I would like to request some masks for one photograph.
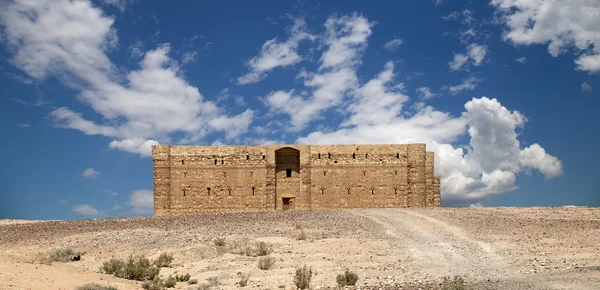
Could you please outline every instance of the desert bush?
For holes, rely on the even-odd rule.
[[[142,283],[142,288],[146,290],[163,290],[167,287],[164,286],[164,282],[159,276],[155,276],[152,280],[148,280]]]
[[[195,279],[189,279],[187,282],[189,285],[198,284],[198,280],[194,278]]]
[[[262,270],[268,270],[275,264],[276,260],[275,258],[268,256],[263,257],[259,258],[258,263],[258,268]]]
[[[152,265],[151,261],[143,255],[137,256],[130,256],[123,269],[122,273],[122,278],[133,280],[143,281],[148,280],[152,280],[159,275],[160,269],[154,265]]]
[[[71,248],[58,248],[51,252],[49,257],[52,262],[68,262],[74,259],[72,258],[80,255],[80,253]]]
[[[177,282],[186,282],[190,279],[191,275],[188,273],[183,275],[175,275],[175,278]]]
[[[105,261],[100,269],[101,272],[104,273],[113,275],[117,277],[123,277],[122,273],[126,263],[119,259],[113,258],[108,261]]]
[[[225,238],[221,237],[216,237],[214,241],[214,245],[218,247],[222,247],[226,246],[226,242]]]
[[[218,285],[219,284],[218,277],[209,277],[207,280],[208,283],[212,286]]]
[[[173,255],[168,253],[161,253],[157,259],[155,260],[154,261],[154,265],[156,265],[158,267],[169,267],[171,264],[173,260]]]
[[[305,240],[307,239],[307,235],[305,231],[303,229],[296,238],[298,240]]]
[[[238,284],[240,287],[244,287],[248,285],[249,275],[250,274],[245,274],[241,275],[239,282],[238,280]]]
[[[464,280],[461,276],[455,276],[451,281],[449,277],[443,277],[442,288],[444,290],[468,290],[469,288],[466,284]]]
[[[256,244],[256,255],[259,256],[265,256],[271,253],[272,251],[272,245],[268,243],[261,241]]]
[[[312,268],[308,267],[305,264],[303,267],[299,268],[296,269],[296,271],[293,282],[295,282],[294,283],[298,289],[305,289],[309,288],[313,273]]]
[[[358,276],[356,273],[349,270],[344,270],[346,271],[342,274],[337,274],[336,280],[337,284],[341,286],[348,286],[346,285],[354,286],[358,280]]]
[[[97,284],[99,283],[88,283],[81,286],[76,287],[76,289],[74,290],[117,290],[117,288],[112,286]]]
[[[169,275],[165,281],[164,279],[163,286],[167,288],[171,288],[175,287],[177,282],[178,282],[176,278],[170,275]]]

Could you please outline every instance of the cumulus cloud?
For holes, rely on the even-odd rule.
[[[542,1],[520,0],[492,0],[491,3],[500,15],[500,20],[506,27],[503,38],[515,45],[548,45],[548,52],[555,57],[566,52],[571,48],[576,48],[578,53],[583,52],[575,61],[578,70],[596,73],[600,71],[600,22],[597,17],[600,13],[600,6],[597,0],[548,0]]]
[[[90,205],[86,204],[78,204],[72,206],[72,211],[78,213],[78,214],[90,217],[96,217],[105,216],[104,212],[98,210],[94,207]]]
[[[482,63],[484,59],[487,54],[487,46],[483,45],[474,44],[470,44],[468,47],[468,54],[471,59],[472,59],[473,63],[473,65],[478,66]]]
[[[358,86],[358,79],[356,73],[356,68],[360,63],[362,54],[367,46],[367,40],[371,33],[372,24],[363,16],[355,14],[338,17],[329,17],[325,23],[325,32],[322,38],[326,48],[320,58],[320,66],[316,72],[303,71],[298,78],[303,79],[305,88],[309,91],[309,95],[305,97],[292,90],[282,90],[271,92],[263,99],[272,112],[289,115],[291,122],[290,130],[298,131],[304,128],[309,121],[314,121],[319,114],[326,109],[340,105],[347,92],[355,90]]]
[[[128,199],[128,205],[130,206],[133,213],[141,215],[149,215],[153,214],[154,210],[154,202],[153,200],[154,196],[152,190],[134,190],[130,195]]]
[[[481,80],[475,76],[473,75],[472,75],[467,77],[462,80],[461,84],[456,85],[452,86],[443,86],[442,89],[445,90],[449,91],[452,95],[456,95],[464,91],[471,90],[472,90],[478,85]]]
[[[98,177],[100,174],[101,173],[97,171],[92,168],[89,168],[85,170],[80,174],[83,176],[90,179],[94,179]]]
[[[419,98],[422,100],[427,100],[432,98],[436,96],[436,94],[431,92],[431,89],[428,87],[420,87],[416,89],[416,92],[419,93]]]
[[[101,135],[112,138],[111,148],[148,155],[150,146],[159,142],[195,142],[210,133],[227,131],[228,139],[234,134],[244,134],[252,120],[253,111],[248,109],[237,116],[229,116],[223,109],[206,100],[196,87],[189,84],[183,77],[178,63],[169,56],[170,44],[161,44],[157,48],[142,52],[140,45],[135,44],[131,50],[132,54],[142,56],[139,64],[140,68],[122,75],[105,53],[119,45],[116,31],[113,27],[114,19],[105,15],[88,1],[36,1],[36,5],[29,5],[26,0],[20,0],[3,5],[0,15],[0,21],[8,47],[13,54],[12,62],[32,78],[41,80],[50,75],[56,76],[66,85],[80,92],[78,99],[98,114],[87,118],[67,107],[60,107],[49,113],[57,126],[77,130],[90,135]],[[176,140],[173,136],[184,136]]]
[[[398,38],[391,40],[386,43],[385,42],[384,48],[389,50],[392,51],[396,51],[401,44],[402,46],[403,40],[401,39],[396,39]]]
[[[591,85],[586,82],[583,82],[581,85],[581,91],[585,92],[592,93],[592,89],[593,89]]]
[[[526,63],[526,57],[522,57],[515,59],[516,61],[523,64]]]
[[[455,71],[460,69],[466,64],[469,59],[470,58],[466,55],[462,54],[455,54],[453,60],[448,63],[449,66],[451,71]]]
[[[296,64],[303,59],[297,52],[300,42],[304,40],[314,40],[314,36],[307,32],[305,20],[301,19],[296,19],[293,25],[289,31],[289,37],[286,42],[281,42],[274,38],[267,41],[262,45],[261,51],[259,56],[254,57],[248,61],[247,65],[251,70],[237,79],[238,84],[243,85],[255,83],[264,79],[268,72],[278,67],[284,67]]]

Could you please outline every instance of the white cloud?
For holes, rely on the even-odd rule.
[[[455,54],[453,60],[447,64],[449,65],[451,71],[455,71],[461,69],[467,62],[469,58],[467,55],[459,54]]]
[[[585,92],[592,93],[592,86],[586,82],[583,82],[581,85],[581,91]]]
[[[98,210],[92,206],[87,204],[78,204],[72,206],[72,211],[73,211],[81,215],[92,217],[97,217],[106,215],[103,212]]]
[[[135,43],[129,46],[129,50],[132,57],[137,58],[142,58],[145,52],[144,48],[144,44],[142,41],[138,40]]]
[[[243,75],[237,79],[237,83],[241,85],[256,83],[262,80],[266,77],[267,73],[277,67],[284,67],[296,64],[303,59],[297,52],[300,42],[304,40],[314,40],[314,36],[307,32],[306,27],[306,22],[302,19],[296,19],[289,32],[289,37],[287,41],[283,42],[279,42],[276,38],[266,41],[262,46],[260,55],[252,58],[247,64],[251,71]]]
[[[100,174],[101,173],[96,171],[92,168],[89,168],[85,170],[80,174],[83,176],[90,179],[94,179],[98,177]]]
[[[332,17],[326,20],[324,25],[326,29],[323,39],[324,43],[327,48],[323,53],[320,59],[321,65],[316,73],[304,71],[299,74],[298,79],[304,79],[304,87],[309,89],[309,94],[306,98],[292,90],[287,91],[281,90],[269,93],[264,99],[271,112],[287,114],[291,120],[289,130],[296,131],[303,129],[307,123],[315,120],[322,111],[340,105],[346,93],[352,92],[358,88],[358,81],[356,73],[356,67],[360,62],[360,58],[367,45],[367,40],[371,33],[372,23],[362,16],[355,14],[339,17]]]
[[[198,55],[197,51],[192,51],[190,52],[185,52],[183,55],[182,60],[182,64],[186,64],[193,63],[197,61],[197,55]]]
[[[472,25],[475,20],[473,16],[474,12],[468,9],[466,9],[460,12],[456,11],[455,11],[451,13],[447,16],[443,16],[442,19],[447,20],[457,21],[462,23],[464,25]]]
[[[428,87],[421,87],[416,89],[417,90],[415,91],[419,93],[419,98],[423,100],[427,100],[432,98],[436,96],[436,94],[431,92],[431,89]]]
[[[108,58],[106,51],[117,47],[118,39],[113,25],[114,19],[106,16],[88,1],[36,1],[35,5],[30,5],[24,0],[7,3],[0,11],[0,21],[8,46],[13,53],[12,62],[31,77],[40,80],[49,75],[57,76],[66,85],[81,92],[77,98],[97,113],[97,122],[88,119],[66,107],[55,109],[50,115],[60,127],[75,129],[91,135],[102,135],[116,139],[109,147],[142,154],[147,157],[149,145],[159,142],[195,142],[212,132],[221,132],[235,126],[234,133],[227,131],[228,139],[234,134],[245,132],[254,112],[249,109],[237,116],[228,116],[223,109],[204,99],[196,87],[190,85],[183,77],[178,63],[169,57],[170,45],[165,44],[146,52],[140,62],[140,69],[131,71],[123,76]],[[178,140],[172,140],[173,136],[185,136]],[[36,14],[35,18],[26,16]]]
[[[522,57],[515,59],[516,61],[523,64],[526,63],[526,57]]]
[[[473,90],[479,83],[482,80],[472,75],[462,80],[464,81],[462,81],[460,85],[450,86],[443,86],[442,89],[445,90],[449,91],[452,95],[455,95],[463,91],[469,90]]]
[[[520,0],[492,0],[491,3],[501,15],[500,20],[506,25],[507,29],[502,37],[515,45],[522,45],[547,44],[549,53],[555,57],[573,47],[584,52],[576,61],[577,69],[594,73],[600,72],[600,22],[597,17],[600,13],[600,6],[597,0],[548,0],[542,1]]]
[[[562,174],[562,165],[556,157],[549,155],[537,144],[521,150],[515,129],[522,127],[527,118],[515,111],[509,111],[496,100],[484,97],[479,99],[474,98],[465,104],[465,110],[460,117],[454,117],[430,107],[424,107],[416,114],[407,119],[399,117],[393,122],[375,125],[359,124],[351,128],[339,128],[334,131],[317,131],[298,139],[298,143],[311,144],[356,144],[425,142],[428,150],[432,150],[436,153],[435,166],[436,175],[442,176],[442,198],[445,204],[470,204],[484,201],[487,197],[516,189],[516,174],[523,171],[539,170],[549,179]],[[471,140],[468,145],[455,146],[450,144],[467,132]]]
[[[389,50],[392,51],[396,51],[401,44],[402,46],[403,40],[401,39],[394,39],[390,41],[386,43],[385,42],[384,48]]]
[[[468,53],[469,57],[473,60],[473,65],[478,66],[481,64],[485,57],[488,51],[487,46],[483,45],[474,44],[470,44],[468,47]]]
[[[153,214],[154,210],[154,196],[152,190],[134,190],[130,195],[128,201],[128,205],[130,205],[133,213],[143,215],[149,215]]]
[[[26,123],[15,123],[16,126],[20,128],[27,128],[31,127],[31,125]]]
[[[102,3],[106,5],[110,5],[114,6],[118,8],[122,11],[124,11],[126,7],[132,0],[101,0]]]

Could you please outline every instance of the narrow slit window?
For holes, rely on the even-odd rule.
[[[368,159],[368,153],[365,154],[365,159]]]
[[[214,164],[217,165],[217,159],[214,159]]]
[[[323,171],[323,175],[326,176],[327,171]]]
[[[350,195],[350,187],[347,187],[347,195]]]
[[[224,164],[224,160],[221,160],[221,164],[223,165]]]
[[[354,159],[356,158],[356,154],[354,152],[352,155],[353,160]]]
[[[397,187],[394,187],[394,193],[397,194]]]
[[[399,159],[399,153],[396,153],[396,158]]]
[[[366,176],[366,171],[363,170],[363,175]]]
[[[291,168],[287,168],[286,171],[286,177],[292,177],[292,170]]]
[[[246,160],[249,160],[249,155],[246,155]]]
[[[264,160],[265,159],[265,155],[262,155],[262,159]]]
[[[321,187],[322,196],[324,193],[325,188],[323,187]]]
[[[183,196],[186,196],[186,189],[184,188],[183,190],[182,188]]]
[[[231,188],[228,189],[228,193],[231,197],[231,192],[232,192]]]
[[[211,192],[211,188],[209,187],[207,187],[207,193],[210,197]]]
[[[184,160],[181,160],[181,164],[184,165]]]
[[[373,196],[374,194],[374,187],[371,187],[371,192]]]
[[[328,153],[328,157],[330,160],[331,156],[331,153]]]
[[[319,152],[318,154],[318,159],[322,158],[321,157],[321,154]]]
[[[254,186],[250,189],[252,189],[252,194],[254,197],[255,193],[255,187]]]

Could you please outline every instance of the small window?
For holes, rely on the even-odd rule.
[[[250,175],[252,178],[253,174],[253,171],[250,171]]]
[[[186,189],[184,188],[183,190],[182,188],[183,196],[186,196]]]
[[[211,189],[210,187],[209,187],[207,187],[207,192],[210,197]]]
[[[231,192],[232,192],[231,188],[228,189],[228,193],[231,197]]]
[[[354,159],[356,158],[356,154],[354,152],[352,155],[353,160]]]
[[[222,160],[221,162],[222,166],[224,164],[224,160]]]
[[[184,165],[184,160],[181,160],[181,164]]]
[[[365,156],[366,159],[368,159],[368,153],[366,153]]]
[[[324,176],[326,176],[327,171],[324,170],[323,173]]]
[[[363,175],[366,176],[366,172],[367,171],[363,170]]]
[[[374,194],[374,187],[371,187],[371,190],[373,196]]]
[[[394,193],[397,194],[397,187],[394,187]]]
[[[246,160],[249,160],[249,155],[246,155]]]
[[[217,159],[214,159],[214,164],[217,165]]]
[[[331,153],[328,153],[328,157],[330,160],[331,156]]]
[[[347,194],[350,195],[350,187],[347,187]]]
[[[292,170],[293,169],[290,168],[286,169],[286,177],[292,177]]]
[[[318,159],[322,158],[321,157],[321,154],[319,152],[318,154]]]
[[[262,159],[264,160],[265,159],[265,155],[262,155]]]
[[[324,193],[325,188],[323,187],[321,187],[322,196]]]
[[[396,153],[396,158],[399,159],[399,153]]]
[[[255,188],[253,185],[251,189],[252,190],[252,194],[254,197],[255,193]]]

